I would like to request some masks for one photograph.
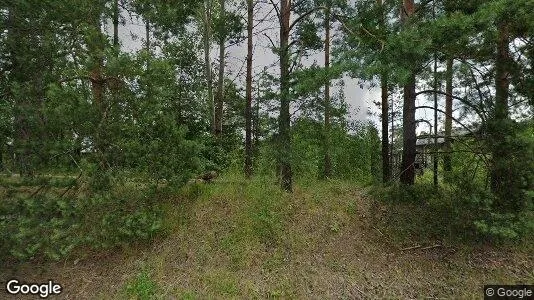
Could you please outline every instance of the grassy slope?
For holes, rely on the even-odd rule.
[[[403,251],[398,249],[417,244],[434,245],[435,241],[402,240],[395,236],[395,228],[390,228],[375,218],[375,212],[389,208],[378,206],[366,197],[362,189],[348,183],[338,182],[314,182],[297,186],[293,195],[284,194],[272,184],[256,180],[247,184],[238,178],[222,178],[216,184],[187,186],[184,196],[171,198],[168,202],[167,235],[148,245],[129,246],[104,253],[87,254],[81,260],[69,259],[55,263],[24,265],[0,270],[1,279],[14,277],[43,282],[51,278],[65,286],[64,296],[72,298],[132,298],[145,296],[159,298],[262,298],[271,297],[294,298],[423,298],[428,297],[451,298],[482,298],[482,285],[493,283],[534,283],[534,259],[529,251],[533,247],[495,248],[483,246],[446,246],[424,250],[418,249]]]

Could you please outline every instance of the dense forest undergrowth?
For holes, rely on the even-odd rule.
[[[225,175],[210,183],[190,183],[178,192],[160,195],[161,228],[151,242],[126,243],[98,251],[83,246],[56,262],[9,263],[3,266],[0,272],[4,278],[18,277],[37,282],[51,278],[66,287],[61,297],[82,298],[110,298],[166,299],[174,297],[181,299],[246,297],[259,298],[273,297],[294,298],[322,297],[331,298],[373,298],[382,297],[405,298],[438,297],[471,298],[480,296],[483,285],[492,282],[515,284],[532,282],[534,265],[532,243],[524,242],[495,245],[484,241],[458,241],[456,233],[449,235],[450,228],[429,207],[402,202],[389,204],[369,196],[375,188],[358,186],[350,182],[335,180],[299,180],[292,194],[281,191],[272,178],[259,178],[249,181],[237,175]]]
[[[39,1],[0,1],[0,276],[2,286],[12,276],[24,282],[54,280],[64,285],[64,298],[330,298],[471,298],[481,296],[484,283],[534,283],[534,68],[534,1],[530,0],[297,0],[43,0]]]

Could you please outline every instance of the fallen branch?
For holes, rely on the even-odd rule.
[[[82,172],[80,172],[80,173],[76,179],[74,184],[69,186],[60,196],[61,199],[67,192],[71,190],[71,188],[77,185],[77,182],[82,175]]]
[[[368,295],[366,294],[356,286],[353,287],[365,298],[368,298]]]
[[[433,245],[421,248],[421,250],[433,249],[434,248],[442,247],[442,245],[440,244],[436,244],[434,245]]]
[[[400,249],[400,251],[406,251],[411,250],[418,249],[422,247],[421,245],[417,245],[415,246],[409,247]]]
[[[385,235],[377,228],[373,226],[371,227],[376,230],[379,234],[385,237]]]
[[[439,247],[443,247],[442,246],[441,244],[437,244],[433,245],[424,247],[422,245],[418,245],[405,248],[400,249],[400,251],[417,250],[415,249],[426,250],[431,249]]]
[[[29,198],[33,198],[35,196],[44,188],[46,184],[42,185],[31,194]]]

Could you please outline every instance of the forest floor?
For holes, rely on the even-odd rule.
[[[392,209],[375,202],[366,195],[366,189],[346,182],[310,182],[297,185],[293,194],[282,193],[271,183],[263,183],[259,179],[249,183],[222,178],[214,183],[188,186],[182,195],[166,200],[166,234],[149,244],[130,245],[101,252],[81,251],[59,262],[37,263],[0,267],[1,282],[14,277],[29,282],[46,282],[50,279],[62,285],[64,289],[57,299],[125,299],[286,298],[325,298],[362,299],[385,298],[447,298],[452,299],[483,298],[483,284],[534,283],[534,261],[532,244],[508,246],[471,245],[450,243],[444,241],[401,237],[384,217],[384,211]]]

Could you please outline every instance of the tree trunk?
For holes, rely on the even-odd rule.
[[[434,92],[433,94],[434,98],[434,126],[433,124],[434,130],[434,141],[433,158],[432,156],[433,162],[433,183],[434,187],[438,187],[438,153],[437,155],[438,149],[438,136],[437,138],[438,133],[437,128],[438,130],[438,116],[437,112],[438,106],[438,96],[437,92],[438,88],[437,67],[437,55],[438,54],[434,53]]]
[[[86,39],[87,47],[91,61],[90,69],[89,69],[93,99],[93,103],[99,115],[98,123],[95,125],[93,136],[94,149],[96,150],[100,164],[100,169],[107,169],[109,165],[106,158],[106,148],[105,144],[106,138],[105,120],[106,116],[105,111],[104,95],[106,86],[103,74],[104,55],[106,38],[102,33],[100,20],[102,13],[102,7],[95,5],[91,7],[89,14],[90,30],[92,30],[94,34],[88,35]]]
[[[324,178],[330,178],[332,174],[332,166],[331,161],[330,150],[331,136],[330,138],[331,124],[330,117],[331,111],[330,86],[330,81],[329,76],[325,85],[324,104],[324,172],[323,174]],[[325,55],[325,69],[327,73],[327,77],[330,67],[330,8],[325,9],[325,49],[324,47]]]
[[[510,73],[508,63],[510,62],[509,43],[509,30],[508,25],[504,23],[499,25],[498,34],[497,56],[496,61],[496,85],[495,106],[494,119],[499,120],[504,120],[508,118],[508,98],[510,79],[509,81]]]
[[[413,70],[407,84],[404,86],[403,123],[403,146],[400,181],[404,184],[413,185],[415,181],[415,169],[414,167],[416,155],[416,133],[415,110],[415,98],[416,78],[415,73]],[[404,23],[408,22],[409,18],[414,14],[414,0],[404,0],[401,17]]]
[[[496,90],[494,111],[490,125],[491,145],[492,152],[491,181],[491,186],[492,192],[499,198],[493,205],[500,211],[505,211],[517,205],[511,198],[519,196],[509,192],[516,190],[517,182],[521,180],[516,178],[509,159],[509,151],[511,147],[508,141],[509,137],[509,120],[508,103],[510,79],[510,72],[509,68],[510,64],[509,39],[509,25],[505,22],[501,22],[498,26],[497,55],[495,61],[495,88]]]
[[[207,99],[209,110],[211,122],[211,130],[212,134],[215,134],[214,106],[213,99],[212,83],[211,60],[210,56],[211,36],[211,0],[205,0],[204,15],[204,38],[203,36],[204,48],[205,72],[207,91]]]
[[[395,101],[392,97],[391,102],[391,134],[390,153],[390,178],[391,180],[391,175],[394,174],[396,165],[394,153],[395,141],[395,112],[394,101]]]
[[[452,115],[453,100],[452,96],[453,90],[453,60],[450,56],[447,60],[446,75],[446,87],[445,108],[445,130],[444,153],[444,170],[446,175],[452,171],[451,150],[452,119],[451,117]]]
[[[404,86],[403,123],[403,145],[401,169],[401,174],[400,179],[401,183],[406,184],[413,185],[415,181],[415,166],[414,166],[416,155],[416,132],[415,109],[415,75],[411,75],[408,83]]]
[[[281,0],[280,11],[280,78],[280,103],[279,126],[279,158],[278,156],[281,176],[281,186],[283,190],[290,192],[292,191],[291,149],[290,120],[289,68],[289,55],[290,15],[291,13],[290,0]]]
[[[388,80],[387,75],[385,72],[381,77],[381,108],[382,112],[381,116],[382,134],[382,147],[381,151],[382,157],[382,167],[383,183],[389,182],[391,173],[390,169],[389,156],[389,138],[388,140],[389,131],[388,127],[389,123],[388,117],[389,113],[388,92]]]
[[[390,179],[391,174],[391,170],[389,154],[389,148],[390,148],[388,136],[389,134],[388,124],[389,119],[388,86],[388,76],[386,71],[381,74],[381,121],[382,143],[381,153],[382,159],[382,179],[383,183],[387,183]],[[380,28],[383,32],[385,25],[385,17],[383,11],[380,16]],[[377,4],[383,9],[383,0],[377,0]]]
[[[118,49],[119,45],[118,29],[119,21],[119,0],[115,0],[114,2],[113,21],[114,31],[113,40],[113,44],[116,49]]]
[[[260,128],[260,84],[259,79],[258,79],[256,91],[256,99],[254,105],[253,129],[253,151],[254,155],[257,155],[258,151],[259,144]]]
[[[150,30],[150,23],[148,19],[146,19],[145,22],[145,35],[146,43],[145,43],[147,55],[146,60],[146,65],[147,75],[149,75],[150,77],[151,71],[151,51]],[[147,79],[146,86],[146,97],[149,102],[152,97],[152,88],[151,81]]]
[[[438,143],[438,96],[437,92],[438,88],[437,65],[437,53],[438,52],[434,51],[434,71],[433,69],[434,75],[434,87],[433,85],[434,91],[434,132],[434,142],[433,165],[433,184],[436,189],[438,186],[438,150],[439,152]],[[436,19],[436,3],[437,2],[433,1],[433,18]]]
[[[147,20],[145,20],[145,30],[146,48],[147,52],[150,52],[150,46],[151,48],[150,41],[150,22]]]
[[[246,96],[245,119],[245,129],[246,133],[245,138],[245,161],[244,172],[246,177],[250,178],[253,172],[252,151],[252,67],[253,45],[252,35],[253,33],[253,0],[247,0],[247,57],[246,62],[247,66],[246,81]]]
[[[219,138],[222,132],[223,116],[224,90],[224,80],[225,58],[225,37],[221,34],[219,42],[219,64],[218,77],[217,90],[215,100],[215,114],[214,118],[215,124],[215,136]],[[222,23],[224,24],[225,12],[225,0],[219,0],[221,12]]]

